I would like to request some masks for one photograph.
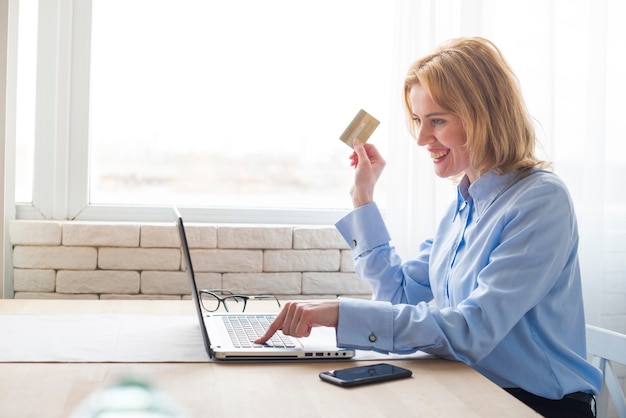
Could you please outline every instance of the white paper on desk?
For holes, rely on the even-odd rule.
[[[51,314],[17,315],[0,315],[0,362],[197,362],[211,361],[205,351],[196,316],[141,315]],[[354,360],[393,360],[426,358],[432,356],[421,352],[406,355],[384,354],[373,351],[357,350]]]
[[[0,362],[207,362],[209,358],[204,348],[197,320],[195,316],[137,315],[77,315],[52,314],[48,315],[0,315]]]

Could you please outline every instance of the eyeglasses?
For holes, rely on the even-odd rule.
[[[279,308],[281,306],[276,296],[272,295],[254,295],[254,296],[235,294],[230,291],[221,289],[207,290],[203,289],[199,291],[199,298],[203,309],[209,312],[215,312],[220,308],[220,304],[223,304],[224,308],[227,312],[240,312],[245,312],[248,300],[255,300],[268,299],[276,301]]]

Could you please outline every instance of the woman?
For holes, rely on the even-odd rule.
[[[590,406],[601,385],[601,372],[586,361],[585,326],[578,255],[578,234],[574,208],[565,184],[535,156],[535,134],[514,74],[496,46],[484,38],[454,39],[410,66],[404,85],[404,97],[410,130],[418,145],[430,153],[435,173],[441,177],[459,179],[457,198],[448,208],[433,238],[423,243],[416,258],[403,263],[389,244],[390,238],[374,199],[374,187],[386,163],[373,145],[354,141],[355,182],[351,194],[355,209],[335,225],[351,247],[357,274],[372,286],[374,301],[346,299],[287,303],[260,343],[280,328],[287,335],[306,336],[317,325],[336,327],[338,346],[399,353],[421,350],[441,357],[463,361],[546,416],[594,416]]]

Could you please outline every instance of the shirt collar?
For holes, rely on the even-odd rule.
[[[491,171],[480,176],[477,180],[470,184],[468,177],[464,176],[458,186],[456,213],[460,212],[468,202],[476,207],[476,220],[480,219],[482,215],[504,190],[509,187],[520,173],[516,172],[517,171],[501,175]]]
[[[464,176],[458,185],[457,192],[457,203],[454,218],[456,218],[457,214],[464,209],[466,205],[472,201],[472,196],[470,195],[468,190],[470,186],[469,180],[467,176]]]

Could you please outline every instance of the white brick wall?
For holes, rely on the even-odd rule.
[[[48,298],[155,299],[188,297],[189,289],[179,246],[178,232],[173,224],[158,224],[15,220],[10,223],[10,236],[13,247],[14,282],[15,298]],[[259,294],[274,294],[284,299],[333,297],[339,295],[369,298],[370,288],[355,276],[349,248],[334,227],[308,227],[298,226],[190,224],[186,226],[195,271],[201,288],[224,288],[238,293]]]

